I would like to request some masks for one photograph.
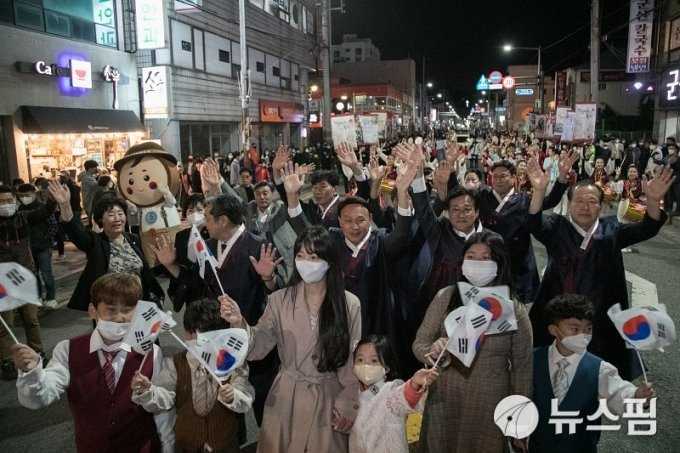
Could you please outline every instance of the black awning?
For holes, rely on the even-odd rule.
[[[16,117],[18,127],[26,134],[59,133],[99,133],[145,131],[144,127],[135,113],[128,110],[109,110],[27,106],[21,106]]]

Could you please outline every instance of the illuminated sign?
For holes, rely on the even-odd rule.
[[[476,90],[479,91],[489,90],[489,85],[487,80],[485,76],[483,75],[482,74],[476,85]]]
[[[168,104],[168,79],[166,66],[158,66],[156,67],[148,67],[142,69],[143,90],[144,114],[145,118],[149,119],[154,118],[167,118],[169,113]]]
[[[71,85],[75,88],[79,88],[92,89],[92,78],[91,63],[88,61],[74,60],[70,60],[71,74]]]
[[[499,71],[492,71],[489,75],[488,79],[490,84],[501,84],[503,77],[502,73]]]
[[[659,84],[659,107],[667,109],[680,109],[680,67],[676,66],[668,68],[661,73],[661,80]]]
[[[136,0],[137,49],[157,49],[166,47],[165,26],[165,13],[163,0]]]
[[[515,79],[511,76],[507,76],[502,79],[502,87],[509,90],[513,88],[515,84]]]
[[[515,95],[518,96],[531,96],[535,93],[533,88],[518,88],[516,89],[515,90]]]

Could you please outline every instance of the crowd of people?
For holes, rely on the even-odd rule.
[[[678,146],[671,137],[660,148],[643,141],[627,148],[615,139],[591,144],[563,144],[500,132],[462,144],[410,137],[356,150],[344,143],[318,148],[315,159],[282,146],[268,155],[252,149],[225,159],[191,159],[180,168],[181,186],[178,206],[188,226],[197,227],[216,262],[214,272],[200,270],[201,264],[187,252],[190,228],[169,241],[160,235],[151,247],[156,261],[148,262],[132,219],[130,202],[120,198],[112,175],[96,176],[97,166],[86,162],[79,187],[67,173],[54,180],[0,187],[0,262],[15,261],[41,274],[48,307],[55,291],[47,276],[52,253],[51,235],[39,228],[55,225],[86,255],[86,263],[68,307],[88,312],[95,326],[92,333],[58,343],[49,362],[40,340],[37,309],[27,305],[18,309],[26,328],[27,344],[13,346],[2,336],[3,376],[16,373],[20,404],[36,410],[66,395],[73,413],[77,451],[88,452],[107,444],[109,451],[238,451],[244,435],[243,413],[253,410],[259,427],[258,452],[407,452],[405,420],[410,413],[423,412],[417,452],[597,451],[599,416],[581,424],[573,436],[558,436],[548,422],[553,397],[566,409],[596,413],[599,399],[606,399],[611,412],[621,414],[625,398],[651,399],[656,393],[650,385],[630,383],[641,375],[641,367],[608,318],[607,310],[616,303],[629,306],[622,252],[656,235],[680,205]],[[182,312],[187,341],[195,341],[199,334],[229,327],[245,328],[250,336],[248,362],[218,386],[188,352],[165,358],[157,345],[149,359],[120,346],[139,299],[170,303],[176,312]],[[446,317],[464,304],[457,283],[462,281],[479,288],[506,287],[518,328],[487,335],[469,367],[447,351]],[[507,395],[525,395],[539,407],[540,425],[530,439],[509,439],[494,425],[494,407]],[[540,278],[531,237],[546,246],[549,264]],[[170,279],[167,295],[158,282],[159,275]]]

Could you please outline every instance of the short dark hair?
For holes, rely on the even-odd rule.
[[[36,187],[31,184],[25,183],[20,185],[16,188],[16,192],[19,193],[36,192]]]
[[[12,181],[12,186],[16,187],[17,186],[25,183],[25,181],[21,178],[14,178]]]
[[[479,180],[482,181],[482,174],[480,170],[476,169],[467,169],[464,175],[464,179],[468,174],[472,173],[476,174]]]
[[[516,173],[516,168],[514,164],[510,161],[505,159],[501,160],[494,163],[491,168],[491,172],[498,168],[502,168],[506,169],[514,176]]]
[[[215,299],[203,298],[187,304],[183,320],[183,326],[186,331],[191,333],[196,332],[205,332],[228,328],[228,324],[220,315],[220,305]]]
[[[106,175],[101,175],[97,180],[97,185],[100,187],[106,187],[112,180],[110,176]]]
[[[194,193],[189,196],[187,200],[187,209],[195,209],[196,207],[199,203],[205,205],[206,201],[204,195],[200,193]]]
[[[244,167],[240,169],[239,174],[240,175],[244,173],[248,173],[251,177],[253,174],[253,172],[248,168],[246,167]]]
[[[369,204],[367,201],[360,197],[353,196],[345,197],[338,203],[337,213],[340,217],[343,209],[350,205],[360,205],[370,211]]]
[[[109,305],[114,305],[120,303],[125,306],[136,306],[138,301],[142,298],[143,292],[141,281],[139,277],[135,274],[127,273],[108,273],[97,278],[90,288],[90,301],[95,307],[101,303]]]
[[[479,198],[477,190],[470,190],[463,186],[458,185],[448,193],[448,196],[446,202],[446,206],[448,207],[453,199],[458,198],[464,196],[469,196],[474,206],[475,210],[479,210]]]
[[[37,177],[34,181],[34,185],[37,189],[46,190],[49,184],[48,179],[44,177]]]
[[[670,141],[669,140],[673,142],[674,144],[676,141],[675,137],[671,136],[668,137],[666,137],[666,141]]]
[[[594,307],[590,300],[585,296],[576,294],[562,294],[555,297],[548,302],[545,307],[544,314],[546,320],[548,324],[556,324],[560,321],[565,319],[574,318],[581,320],[587,320],[592,321],[595,315]]]
[[[397,378],[399,374],[398,366],[398,362],[391,346],[386,336],[374,334],[370,334],[359,341],[356,346],[353,352],[353,360],[355,360],[357,352],[360,346],[368,344],[372,344],[374,347],[381,363],[388,371],[386,377],[386,381],[390,381]]]
[[[261,188],[266,187],[270,189],[272,191],[274,190],[271,184],[267,181],[260,181],[254,185],[253,190],[256,191]]]
[[[331,185],[335,187],[339,184],[339,178],[337,173],[333,171],[329,170],[318,170],[312,173],[310,181],[311,181],[311,185],[315,185],[324,181]]]
[[[93,160],[88,160],[83,163],[85,171],[86,170],[88,170],[91,168],[97,168],[99,165],[97,161]]]
[[[593,183],[589,180],[581,180],[574,185],[569,187],[567,194],[568,200],[571,201],[574,193],[577,188],[586,187],[594,187],[598,190],[599,194],[599,201],[601,204],[604,199],[604,193],[601,187]]]
[[[11,187],[7,186],[8,185],[1,184],[0,187],[0,193],[9,193],[14,194],[14,192]]]
[[[119,198],[115,195],[108,195],[106,196],[102,196],[97,202],[93,208],[92,213],[92,217],[95,223],[100,227],[102,227],[102,219],[104,214],[114,207],[118,207],[122,209],[127,217],[127,204],[124,200]]]
[[[211,205],[210,212],[215,219],[221,216],[226,216],[233,225],[240,225],[244,223],[244,210],[243,203],[237,198],[233,196],[225,194],[223,194],[212,198],[207,202]]]

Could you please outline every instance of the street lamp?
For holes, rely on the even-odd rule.
[[[427,88],[433,88],[433,83],[431,82],[427,82]]]
[[[537,85],[539,92],[539,113],[543,113],[543,82],[541,62],[542,52],[541,46],[535,47],[515,47],[509,43],[502,46],[503,51],[506,53],[512,52],[514,50],[524,50],[535,51],[538,53],[537,70]]]
[[[437,95],[436,95],[438,99],[442,99],[443,96],[442,93],[437,93]]]
[[[484,91],[481,91],[481,93],[484,97],[486,95],[486,91],[482,90]]]

